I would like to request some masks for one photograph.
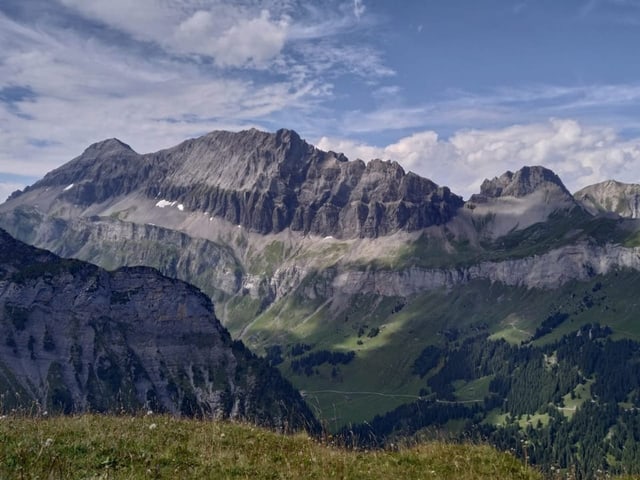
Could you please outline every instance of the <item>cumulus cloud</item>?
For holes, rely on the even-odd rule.
[[[320,148],[344,152],[348,157],[365,159],[378,158],[396,160],[408,169],[430,178],[437,183],[451,187],[453,191],[466,197],[478,192],[481,182],[486,178],[492,178],[508,170],[514,171],[526,165],[542,165],[555,171],[561,178],[569,190],[574,191],[587,185],[610,179],[640,183],[640,139],[623,139],[613,129],[586,126],[572,119],[551,119],[545,122],[518,125],[497,129],[459,131],[447,139],[439,138],[436,132],[425,131],[408,136],[386,146],[378,147],[342,139],[321,138],[317,143]]]
[[[222,67],[239,67],[243,66],[262,67],[281,52],[286,40],[289,18],[285,15],[273,19],[268,9],[256,10],[236,3],[204,2],[189,0],[178,2],[168,2],[157,0],[141,0],[134,3],[123,0],[59,0],[65,5],[90,19],[95,20],[127,33],[133,38],[158,44],[170,52],[179,54],[211,56]]]
[[[283,17],[278,20],[273,20],[268,10],[262,10],[257,16],[248,18],[240,17],[227,28],[218,23],[219,16],[215,12],[199,10],[179,24],[175,32],[173,46],[183,53],[196,53],[208,55],[214,58],[217,64],[223,67],[238,67],[249,64],[254,67],[263,67],[280,53],[285,43],[289,21],[287,17]]]

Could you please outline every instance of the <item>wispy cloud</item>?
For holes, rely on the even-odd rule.
[[[234,3],[204,2],[189,0],[171,3],[154,0],[139,0],[134,3],[124,0],[60,0],[63,4],[89,19],[99,22],[126,33],[137,40],[155,43],[170,53],[181,55],[200,55],[212,57],[217,65],[234,67],[251,66],[255,68],[263,67],[281,52],[285,44],[290,18],[284,14],[272,15],[268,8],[258,9]]]
[[[333,95],[333,82],[345,75],[369,82],[392,74],[378,50],[349,36],[351,32],[370,28],[373,21],[360,9],[360,21],[354,17],[352,0],[324,0],[310,4],[297,0],[140,0],[133,4],[127,0],[6,0],[0,7],[0,135],[0,178],[9,173],[40,176],[81,152],[89,143],[116,135],[141,152],[156,150],[215,129],[237,129],[254,126],[270,126],[284,118],[308,117]]]
[[[594,19],[600,22],[611,22],[626,25],[636,25],[640,24],[640,1],[636,0],[588,0],[579,8],[579,17],[586,19]]]
[[[363,2],[363,0],[353,0],[353,10],[354,14],[357,19],[360,19],[365,12],[366,8]]]
[[[595,118],[601,123],[606,122],[612,127],[623,128],[638,125],[633,107],[640,107],[640,83],[636,84],[576,86],[534,85],[517,88],[500,87],[481,93],[461,91],[451,91],[436,100],[419,104],[407,105],[395,89],[394,101],[381,101],[377,107],[367,111],[354,110],[345,112],[340,124],[340,130],[352,134],[365,134],[378,132],[428,128],[447,131],[453,131],[482,125],[486,127],[497,127],[545,120],[551,117],[570,117],[589,123]],[[381,99],[389,100],[390,96],[380,96]]]

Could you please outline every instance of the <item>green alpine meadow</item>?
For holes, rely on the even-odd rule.
[[[337,445],[333,436],[317,439],[304,434],[283,435],[247,424],[186,419],[163,415],[121,416],[88,415],[49,418],[22,416],[3,417],[0,421],[0,477],[33,479],[40,478],[67,479],[101,478],[110,479],[167,479],[176,478],[221,479],[380,479],[387,478],[492,479],[496,478],[541,479],[541,474],[509,453],[502,453],[486,445],[466,443],[430,442],[410,447],[396,447],[384,450],[347,450]]]

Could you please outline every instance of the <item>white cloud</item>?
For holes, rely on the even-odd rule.
[[[278,54],[284,46],[288,24],[288,19],[281,19],[275,23],[271,21],[269,13],[263,9],[259,17],[244,21],[235,25],[223,33],[216,43],[212,53],[218,64],[225,66],[239,66],[245,63],[250,62],[257,66],[263,65]]]
[[[363,0],[353,0],[353,10],[355,17],[359,20],[365,12],[366,8],[363,2]]]
[[[519,123],[526,119],[530,123],[544,121],[551,117],[566,117],[580,120],[597,118],[599,122],[626,128],[640,129],[640,122],[628,112],[631,107],[640,107],[640,84],[620,84],[616,85],[597,85],[572,87],[549,85],[535,85],[516,88],[497,88],[480,94],[463,91],[450,91],[441,97],[428,102],[421,102],[408,105],[399,96],[391,102],[384,100],[389,98],[379,96],[379,105],[368,111],[347,111],[341,119],[341,130],[349,134],[360,134],[385,131],[432,128],[452,130],[477,126],[495,127]]]
[[[326,78],[334,78],[349,73],[373,80],[378,78],[395,76],[395,72],[384,64],[383,60],[375,49],[359,46],[343,45],[337,48],[330,41],[322,41],[311,44],[297,46],[296,51],[313,60],[304,67],[306,72],[310,72],[315,75],[321,75]]]
[[[183,53],[194,53],[208,55],[214,58],[218,65],[224,67],[238,67],[250,64],[254,67],[263,67],[280,53],[284,46],[287,34],[289,18],[283,17],[276,21],[272,20],[270,14],[267,10],[262,10],[257,16],[246,18],[239,17],[227,28],[219,22],[219,12],[199,10],[178,25],[174,35],[173,48]]]
[[[582,125],[573,119],[551,119],[545,122],[511,126],[502,129],[461,131],[446,139],[440,139],[434,131],[425,131],[405,137],[390,145],[378,147],[342,139],[321,138],[317,144],[320,148],[343,152],[350,158],[360,157],[365,159],[378,158],[396,160],[408,169],[427,177],[439,184],[449,186],[455,192],[467,198],[472,194],[479,192],[479,187],[484,178],[492,178],[508,170],[514,171],[526,165],[542,165],[555,171],[571,192],[587,185],[610,179],[636,183],[640,181],[640,138],[628,140],[620,138],[613,129]]]
[[[285,15],[273,20],[268,9],[257,10],[232,2],[227,2],[186,0],[173,2],[158,0],[138,0],[133,4],[127,0],[59,0],[65,5],[90,19],[102,22],[139,40],[156,43],[173,54],[200,55],[213,57],[218,65],[236,67],[246,66],[261,67],[280,53],[285,43],[289,18]]]

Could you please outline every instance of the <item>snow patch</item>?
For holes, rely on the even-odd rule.
[[[172,202],[167,200],[161,199],[163,200],[158,201],[155,206],[161,208],[170,207],[176,204],[178,202]]]
[[[63,191],[67,191],[74,187],[74,183],[73,183],[69,185],[63,189]]]
[[[161,199],[154,205],[157,207],[162,208],[169,207],[173,207],[175,206],[178,210],[183,211],[184,211],[184,205],[180,203],[179,205],[177,201],[171,201],[163,199]]]

